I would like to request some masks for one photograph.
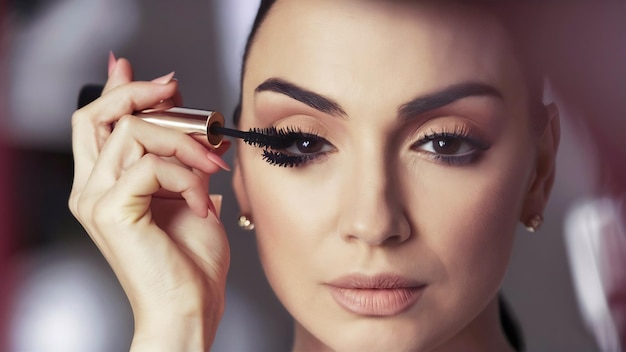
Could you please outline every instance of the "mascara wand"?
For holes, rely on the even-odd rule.
[[[248,131],[242,131],[225,127],[225,121],[223,116],[220,112],[187,108],[175,107],[165,110],[156,110],[152,109],[134,113],[137,117],[160,126],[169,128],[183,132],[192,135],[205,135],[212,148],[217,149],[221,144],[224,136],[232,137],[241,139],[246,143],[253,146],[272,149],[281,149],[287,147],[290,143],[284,134],[278,133],[275,128],[257,129],[252,129]],[[78,108],[81,108],[96,99],[101,95],[103,88],[101,85],[86,85],[80,91],[78,103]]]

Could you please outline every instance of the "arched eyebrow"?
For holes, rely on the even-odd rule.
[[[332,99],[298,86],[295,84],[279,78],[270,78],[262,83],[255,89],[255,93],[266,91],[270,91],[282,94],[301,102],[317,110],[330,115],[346,119],[347,115],[340,105]]]
[[[401,119],[409,119],[424,113],[450,104],[461,99],[473,96],[491,96],[503,100],[503,96],[498,89],[488,84],[477,82],[466,82],[447,87],[437,92],[418,97],[400,106],[398,110],[398,117]],[[319,111],[343,119],[347,119],[348,115],[338,103],[332,99],[301,87],[295,84],[279,78],[270,78],[262,83],[255,89],[255,93],[269,91],[285,95]]]
[[[476,82],[466,82],[447,87],[437,92],[418,97],[402,105],[398,110],[398,115],[400,119],[406,120],[432,110],[443,107],[461,99],[474,96],[491,96],[503,100],[503,96],[499,90],[492,86],[487,84]]]

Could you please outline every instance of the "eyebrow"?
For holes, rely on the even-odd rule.
[[[322,95],[303,88],[279,78],[270,78],[258,86],[255,90],[256,93],[267,91],[279,93],[301,102],[317,110],[330,115],[343,118],[347,118],[347,114],[338,103],[331,99]]]
[[[478,96],[491,96],[496,98],[503,99],[503,95],[494,87],[487,84],[476,82],[466,82],[459,84],[453,85],[437,92],[416,98],[404,104],[399,108],[398,113],[401,119],[408,119],[424,113],[450,104],[456,101],[467,97]]]
[[[418,97],[402,105],[398,110],[398,114],[401,119],[409,119],[424,113],[450,104],[461,99],[474,96],[488,96],[503,99],[503,96],[499,90],[492,86],[484,83],[476,82],[466,82],[453,85],[434,93]],[[270,78],[263,82],[255,89],[255,93],[267,91],[283,94],[317,110],[327,114],[345,119],[348,115],[337,102],[332,99],[298,86],[295,84],[279,78]]]

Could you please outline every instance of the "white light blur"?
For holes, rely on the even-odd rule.
[[[214,8],[218,14],[217,19],[219,38],[220,71],[222,75],[222,82],[226,92],[239,92],[239,86],[241,66],[246,40],[258,9],[260,1],[256,0],[231,0],[229,1],[214,1]],[[233,102],[229,106],[234,106],[237,96],[233,95],[232,97],[226,97]]]
[[[72,248],[79,251],[50,251],[46,254],[36,253],[26,260],[31,262],[25,265],[24,278],[17,290],[18,294],[16,305],[13,310],[10,332],[10,349],[15,352],[85,352],[101,352],[127,349],[130,343],[120,333],[123,328],[128,334],[132,334],[132,325],[119,323],[129,320],[127,312],[128,304],[120,293],[110,273],[103,270],[102,263],[79,254],[81,248]]]
[[[619,279],[622,274],[626,258],[616,256],[610,257],[611,252],[621,254],[626,253],[626,232],[623,227],[618,224],[620,217],[619,205],[615,200],[608,198],[598,198],[585,201],[573,207],[566,218],[565,229],[566,248],[570,262],[580,310],[587,328],[594,337],[601,351],[610,351],[617,352],[621,351],[618,329],[613,319],[607,296],[612,287],[610,281],[611,277]]]

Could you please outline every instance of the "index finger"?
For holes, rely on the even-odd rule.
[[[155,105],[160,101],[173,96],[177,90],[177,81],[170,81],[169,83],[163,84],[151,82],[132,82],[115,88],[73,114],[72,119],[72,143],[75,166],[74,182],[73,191],[80,191],[83,187],[89,176],[102,147],[112,132],[112,124],[122,116],[131,114],[135,111],[142,110]]]

